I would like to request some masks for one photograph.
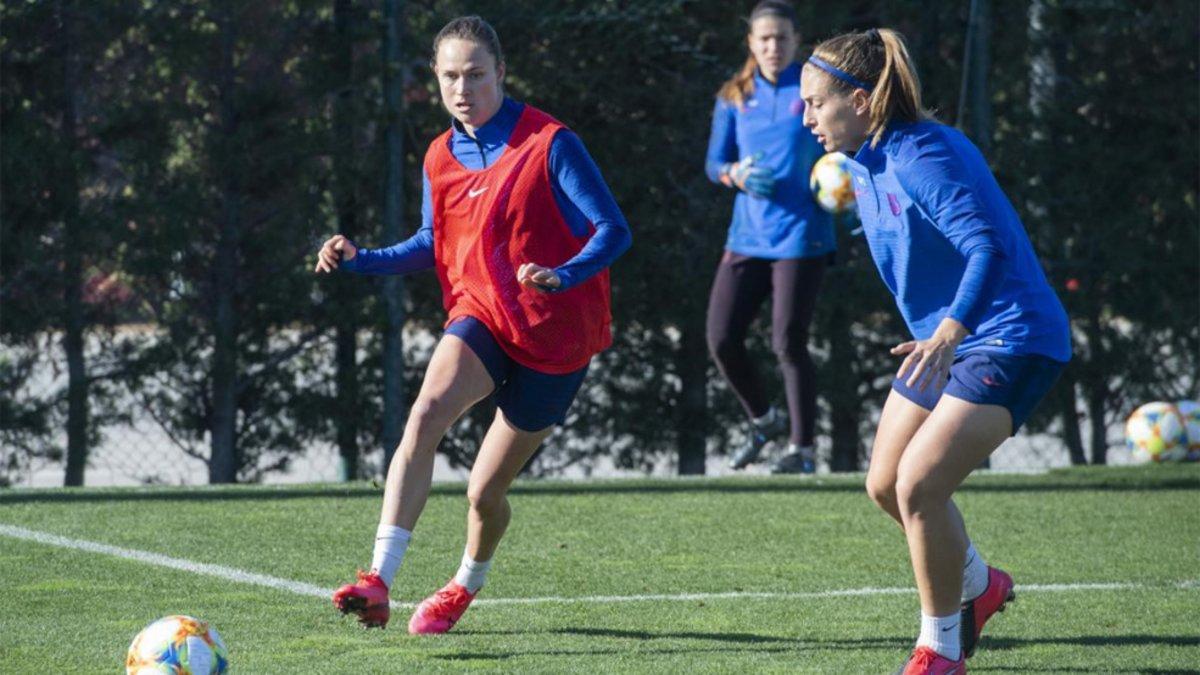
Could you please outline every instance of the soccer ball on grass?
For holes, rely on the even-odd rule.
[[[176,615],[162,618],[150,624],[135,637],[128,651],[126,662],[127,675],[148,675],[166,673],[177,675],[217,675],[226,673],[228,666],[228,652],[218,633],[205,622],[188,616]]]

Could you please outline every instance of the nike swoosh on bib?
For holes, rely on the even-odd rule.
[[[482,188],[469,190],[468,194],[469,198],[475,198],[484,192],[489,188],[486,186]]]

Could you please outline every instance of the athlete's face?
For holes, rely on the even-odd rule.
[[[474,41],[455,38],[442,40],[438,47],[434,65],[443,104],[452,116],[472,131],[486,123],[498,110],[503,100],[501,85],[504,75],[504,64],[497,64],[495,58],[485,46]]]
[[[866,140],[869,127],[869,98],[864,90],[856,89],[848,93],[834,84],[833,78],[818,68],[809,64],[802,69],[801,80],[801,96],[805,104],[803,122],[812,132],[828,153],[838,151],[852,154],[858,150]]]
[[[755,19],[751,24],[751,29],[748,38],[749,49],[756,61],[759,69],[768,80],[774,82],[780,72],[794,60],[799,38],[790,20],[775,16],[765,16]]]

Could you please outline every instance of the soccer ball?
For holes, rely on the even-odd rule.
[[[848,159],[843,153],[833,152],[823,156],[813,165],[810,176],[810,187],[817,203],[828,212],[838,214],[856,211],[855,193],[853,188],[852,177],[846,166]]]
[[[1176,403],[1176,407],[1184,420],[1188,442],[1187,461],[1200,461],[1200,402],[1193,400],[1184,400]]]
[[[166,673],[177,675],[216,675],[226,673],[228,666],[228,652],[218,633],[205,622],[188,616],[176,615],[162,618],[150,624],[135,637],[128,651],[126,662],[127,675],[146,675]]]
[[[1179,461],[1185,458],[1188,451],[1187,426],[1184,417],[1174,404],[1163,402],[1152,402],[1144,405],[1135,410],[1126,422],[1126,443],[1135,461],[1142,462],[1158,462]]]

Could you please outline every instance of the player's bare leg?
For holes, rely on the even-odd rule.
[[[422,387],[412,408],[400,443],[389,467],[380,521],[380,532],[403,533],[403,541],[396,547],[386,540],[377,538],[372,571],[358,574],[357,582],[340,587],[333,595],[334,605],[344,613],[354,612],[365,627],[385,627],[390,615],[388,591],[407,544],[407,538],[421,514],[429,494],[436,448],[450,426],[468,409],[491,392],[495,385],[483,364],[465,342],[453,335],[446,335],[437,345],[426,372]]]
[[[1008,410],[1000,406],[975,404],[948,395],[941,397],[933,411],[917,431],[902,455],[897,468],[896,495],[909,548],[922,606],[922,634],[911,661],[930,658],[947,660],[949,666],[962,661],[961,622],[962,571],[969,542],[960,516],[950,497],[964,479],[1011,434],[1012,420]]]
[[[507,493],[512,483],[542,442],[552,432],[552,427],[533,432],[521,430],[512,424],[498,409],[496,416],[484,440],[472,470],[467,494],[470,505],[467,522],[467,544],[462,567],[458,575],[441,589],[421,603],[410,619],[409,632],[416,634],[444,633],[452,628],[465,612],[481,587],[493,555],[511,520],[511,508],[507,499]]]

